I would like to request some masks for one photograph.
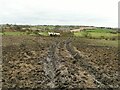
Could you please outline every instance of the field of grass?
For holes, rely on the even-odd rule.
[[[106,39],[117,38],[118,37],[118,33],[114,33],[116,32],[110,29],[96,29],[94,30],[87,30],[79,32],[75,32],[74,34],[75,36],[84,37],[94,38],[99,39]]]
[[[90,44],[90,45],[101,46],[107,46],[114,47],[118,47],[118,44],[119,40],[113,40],[115,41],[111,40],[107,40],[101,39],[100,40],[94,39],[84,39],[85,41],[86,42]]]
[[[39,35],[44,36],[48,36],[48,32],[39,32]]]
[[[0,34],[7,35],[26,35],[26,33],[22,32],[5,32]]]
[[[34,36],[37,35],[44,36],[48,36],[48,33],[46,32],[42,32],[36,33],[38,34],[31,32],[33,33],[28,32],[30,33],[24,32],[3,32],[5,33],[0,33],[0,35],[14,35],[12,36],[21,35],[30,35]]]

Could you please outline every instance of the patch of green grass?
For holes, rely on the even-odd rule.
[[[118,44],[119,40],[113,40],[115,41],[111,40],[103,40],[105,39],[97,40],[93,39],[95,40],[91,39],[89,39],[88,42],[92,44],[94,44],[100,46],[107,46],[118,47]]]
[[[27,35],[23,32],[4,32],[3,35]]]
[[[120,36],[120,34],[116,33],[114,33],[116,32],[110,29],[96,29],[94,30],[88,30],[79,32],[75,32],[74,34],[75,36],[84,37],[94,38],[99,39],[108,39],[117,38],[118,36],[119,34]]]
[[[14,35],[12,36],[17,35],[29,35],[34,36],[39,35],[44,36],[48,36],[48,33],[46,32],[41,32],[37,33],[29,32],[30,33],[26,32],[3,32],[5,33],[0,33],[0,34],[5,35]]]
[[[48,32],[39,32],[38,34],[42,36],[48,36]]]
[[[91,36],[99,38],[102,36],[105,36],[107,38],[118,36],[118,34],[106,33],[99,33],[94,32],[90,33],[91,35]]]
[[[3,35],[3,33],[0,33],[0,35]]]
[[[88,32],[101,33],[106,33],[115,32],[111,29],[95,29],[93,30],[85,30]]]
[[[98,39],[94,39],[84,38],[76,37],[74,38],[75,42],[79,43],[80,42],[83,44],[87,45],[100,46],[107,46],[114,47],[118,48],[118,44],[120,41],[120,40],[112,40]],[[74,44],[75,44],[75,43],[74,42]]]

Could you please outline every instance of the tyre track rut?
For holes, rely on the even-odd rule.
[[[114,82],[114,79],[110,78],[110,77],[103,73],[98,71],[95,67],[88,63],[87,60],[80,55],[78,51],[77,53],[76,49],[75,51],[72,45],[71,44],[71,40],[69,39],[70,40],[66,40],[65,43],[66,48],[76,61],[80,63],[79,64],[81,67],[92,75],[94,75],[92,76],[96,79],[94,79],[95,83],[99,86],[96,87],[108,88],[112,88],[117,87],[120,85],[116,85]]]
[[[93,84],[92,76],[88,75],[90,74],[86,72],[79,66],[77,66],[72,62],[74,61],[75,61],[75,60],[70,53],[71,52],[67,52],[67,48],[65,47],[66,43],[66,41],[62,41],[60,42],[56,42],[50,46],[48,53],[48,55],[45,62],[44,63],[44,70],[46,77],[47,75],[49,79],[49,83],[47,85],[48,87],[53,88],[79,88],[77,87],[81,88],[86,86],[86,83],[90,81],[91,82],[89,86],[90,87],[95,87],[94,82]],[[64,57],[65,55],[61,54],[64,53],[61,51],[65,51],[63,52],[66,53],[68,58]],[[88,76],[82,75],[85,73],[87,73]],[[72,58],[73,60],[71,60]],[[79,74],[80,72],[81,74]]]

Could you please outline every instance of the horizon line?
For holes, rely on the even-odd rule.
[[[99,27],[112,28],[120,28],[118,27],[103,26],[99,26],[89,25],[84,25],[72,24],[21,24],[13,23],[15,24],[11,23],[0,23],[0,25],[7,25],[5,24],[14,25],[26,25],[33,26],[37,26],[41,25],[42,26],[46,25],[53,26],[82,26],[95,27]]]

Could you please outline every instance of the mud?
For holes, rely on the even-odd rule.
[[[111,47],[102,46],[97,46],[89,45],[80,41],[79,42],[72,38],[64,37],[29,37],[12,37],[8,36],[10,37],[3,37],[3,68],[3,80],[2,80],[4,89],[5,88],[16,88],[14,87],[23,88],[27,88],[25,87],[34,88],[116,88],[120,87],[119,76],[118,71],[119,73],[118,66],[118,56],[119,52],[117,48]]]

